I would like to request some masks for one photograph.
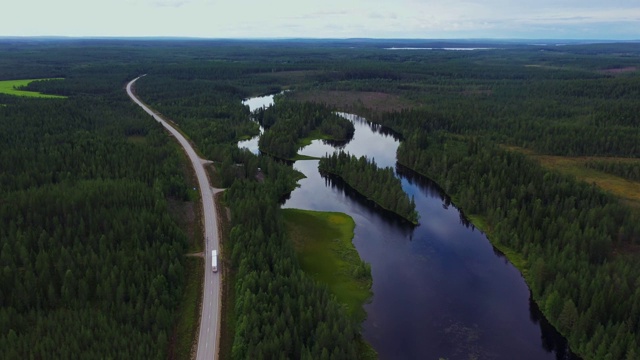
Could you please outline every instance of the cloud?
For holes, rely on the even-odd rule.
[[[93,0],[22,0],[10,2],[3,7],[4,19],[0,24],[0,35],[141,36],[256,37],[417,37],[422,38],[489,37],[574,37],[595,36],[599,38],[639,38],[640,4],[635,0],[540,0],[534,2],[506,0],[351,0],[324,0],[320,2],[313,0],[273,0],[269,2],[254,0],[112,0],[108,2]],[[40,10],[34,14],[34,7]]]
[[[191,2],[190,0],[159,0],[151,2],[154,7],[164,8],[163,7],[179,8]]]

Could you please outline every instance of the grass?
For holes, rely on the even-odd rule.
[[[0,93],[17,96],[31,97],[44,98],[53,98],[62,99],[67,98],[64,96],[43,94],[38,92],[32,91],[20,90],[17,89],[26,86],[30,83],[36,81],[59,80],[63,80],[60,78],[53,78],[49,79],[36,79],[14,80],[10,80],[0,81]]]
[[[335,140],[337,139],[333,139],[330,135],[324,134],[318,130],[313,130],[307,137],[303,138],[298,141],[298,147],[301,148],[309,145],[315,140]]]
[[[318,160],[321,158],[317,157],[305,155],[297,154],[296,155],[292,160],[294,161],[303,160]]]
[[[626,203],[640,210],[640,182],[635,182],[613,175],[600,171],[586,167],[585,163],[592,160],[618,162],[632,162],[639,163],[640,159],[619,158],[611,157],[569,157],[563,156],[541,155],[522,148],[510,146],[506,149],[523,153],[539,162],[544,167],[568,175],[572,176],[579,180],[595,185],[621,199]]]
[[[283,209],[283,217],[289,234],[294,244],[297,256],[303,270],[317,281],[327,285],[338,301],[345,305],[350,315],[357,321],[363,321],[366,315],[362,307],[371,297],[371,278],[369,266],[360,259],[359,255],[352,242],[355,224],[352,218],[346,214],[334,212],[322,212],[294,209]]]
[[[362,261],[352,242],[355,224],[352,218],[344,213],[332,212],[323,212],[295,209],[282,209],[283,217],[289,234],[294,244],[297,256],[303,270],[316,280],[328,286],[339,302],[344,304],[350,316],[357,322],[362,322],[366,316],[363,306],[371,297],[371,277],[369,265]],[[370,344],[360,338],[358,342],[359,359],[377,359],[377,354]]]

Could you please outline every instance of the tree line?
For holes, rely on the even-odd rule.
[[[618,161],[589,160],[583,164],[587,167],[590,168],[624,178],[632,181],[636,181],[640,182],[640,163],[633,163]]]
[[[389,167],[385,168],[379,168],[374,160],[370,160],[364,156],[358,158],[343,151],[339,151],[320,159],[318,168],[321,173],[335,175],[344,180],[347,184],[382,208],[394,213],[414,224],[418,224],[419,216],[415,208],[415,202],[413,198],[409,198],[402,188],[400,179],[396,177],[393,169]]]
[[[301,270],[279,212],[280,200],[294,189],[301,174],[290,167],[267,156],[257,156],[245,149],[237,149],[237,140],[246,133],[250,122],[248,110],[241,105],[240,90],[222,90],[215,81],[203,82],[196,100],[183,97],[182,91],[187,89],[193,81],[175,79],[174,69],[158,69],[155,73],[139,80],[143,83],[138,89],[139,94],[157,110],[170,116],[207,156],[211,153],[216,162],[215,177],[228,188],[225,192],[225,201],[231,212],[232,227],[223,258],[227,259],[236,280],[234,287],[233,321],[234,325],[233,343],[230,356],[234,359],[259,359],[280,358],[303,359],[355,359],[359,357],[360,332],[358,326],[325,286],[319,284]],[[289,124],[296,127],[306,127],[307,114],[314,128],[321,127],[326,118],[338,120],[326,107],[290,104],[276,114],[276,120],[269,129],[277,128],[290,117]],[[223,127],[225,136],[202,137],[203,129]],[[220,109],[238,109],[228,116],[220,116]],[[352,126],[349,121],[340,118],[340,123],[345,122]],[[159,88],[151,84],[166,84]]]
[[[640,337],[640,283],[640,264],[624,251],[640,244],[640,218],[612,196],[604,193],[596,187],[543,169],[524,155],[504,150],[488,141],[476,138],[458,139],[445,134],[434,134],[430,136],[410,136],[398,149],[398,162],[437,181],[466,213],[480,215],[486,222],[492,239],[522,255],[526,261],[522,269],[536,301],[547,318],[570,342],[572,350],[588,359],[623,358],[631,359],[637,356]]]
[[[338,141],[346,141],[352,138],[355,130],[353,124],[348,120],[336,114],[328,107],[320,104],[308,103],[298,103],[280,98],[276,105],[259,111],[255,116],[265,128],[264,134],[260,137],[259,144],[260,150],[268,154],[284,159],[292,159],[300,148],[302,139],[312,136],[312,132],[317,132],[318,136],[327,139]]]

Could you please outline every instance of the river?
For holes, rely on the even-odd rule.
[[[410,196],[414,196],[421,224],[415,228],[389,215],[374,209],[340,182],[322,177],[317,170],[318,160],[296,161],[293,166],[307,176],[299,182],[300,187],[292,192],[282,207],[348,213],[356,223],[353,242],[362,259],[371,264],[374,296],[365,307],[367,317],[362,326],[364,337],[378,352],[381,359],[578,359],[568,351],[566,341],[546,321],[531,298],[530,292],[520,272],[498,251],[492,246],[484,234],[473,227],[435,184],[409,170],[398,167],[395,172],[401,178],[403,188]],[[354,115],[342,114],[354,122],[355,130],[354,139],[341,148],[357,156],[366,155],[382,167],[396,167],[395,155],[399,142],[391,132]],[[318,156],[333,152],[335,147],[320,139],[299,151],[303,155]]]

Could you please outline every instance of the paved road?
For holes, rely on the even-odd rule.
[[[205,265],[204,288],[197,353],[197,360],[212,359],[217,359],[218,354],[220,301],[220,278],[218,274],[213,272],[211,258],[212,250],[218,250],[219,238],[217,220],[213,197],[213,191],[203,165],[204,161],[200,159],[190,144],[181,133],[175,129],[165,120],[140,101],[132,92],[131,87],[140,77],[138,77],[127,84],[126,90],[131,99],[141,107],[156,120],[162,124],[179,142],[187,154],[195,170],[200,189],[202,201],[206,244],[205,249]]]

